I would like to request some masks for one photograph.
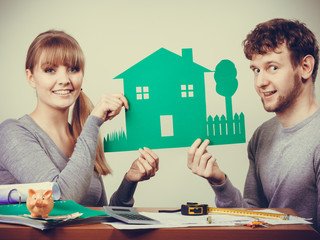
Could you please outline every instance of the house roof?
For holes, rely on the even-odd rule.
[[[115,79],[123,79],[124,77],[134,73],[134,72],[151,70],[152,72],[152,69],[147,69],[153,67],[155,66],[153,65],[159,65],[164,64],[171,61],[172,62],[180,64],[184,64],[188,67],[190,67],[194,68],[199,71],[206,72],[212,72],[212,70],[210,70],[194,62],[193,63],[192,54],[192,49],[182,49],[182,56],[181,56],[170,51],[164,48],[160,48],[160,49],[151,54],[131,67],[114,78]],[[187,54],[183,54],[185,50]]]

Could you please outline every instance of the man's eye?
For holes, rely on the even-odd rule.
[[[256,68],[254,68],[253,71],[255,73],[259,73],[260,71],[260,69]]]
[[[273,71],[277,70],[278,68],[275,66],[270,66],[270,70]]]

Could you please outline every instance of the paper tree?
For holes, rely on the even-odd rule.
[[[186,147],[191,145],[196,138],[210,139],[212,144],[225,144],[245,142],[244,119],[243,114],[233,116],[231,98],[236,91],[238,86],[236,75],[237,71],[233,63],[228,60],[223,60],[217,65],[214,77],[216,81],[217,93],[225,97],[226,101],[227,119],[225,116],[212,118],[212,116],[207,117],[206,108],[205,85],[204,73],[212,71],[194,62],[192,49],[182,49],[182,56],[178,55],[163,48],[161,48],[114,78],[123,79],[124,93],[129,102],[130,109],[125,113],[126,127],[126,133],[121,130],[108,134],[104,141],[104,152],[136,150],[140,147],[146,146],[153,149],[164,148]]]

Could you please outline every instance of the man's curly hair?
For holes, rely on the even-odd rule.
[[[286,44],[291,56],[291,62],[294,67],[297,67],[305,56],[310,55],[314,57],[315,61],[314,69],[312,75],[313,82],[315,82],[319,63],[319,47],[315,35],[308,29],[304,23],[297,21],[276,18],[257,25],[255,29],[247,35],[247,38],[243,42],[244,52],[247,59],[252,60],[253,55],[258,54],[262,55],[275,50],[283,44]]]

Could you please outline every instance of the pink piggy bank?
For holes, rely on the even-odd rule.
[[[47,218],[49,213],[52,211],[54,203],[52,196],[52,190],[37,190],[29,189],[29,195],[27,199],[27,208],[30,212],[32,217],[38,217]]]

